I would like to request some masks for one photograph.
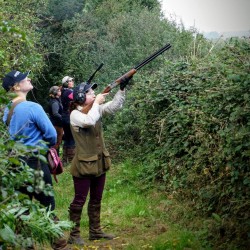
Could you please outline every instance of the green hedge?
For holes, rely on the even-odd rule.
[[[221,248],[226,241],[235,241],[237,246],[246,246],[248,240],[249,222],[249,191],[250,181],[249,177],[250,149],[250,90],[249,59],[250,45],[248,39],[231,39],[201,58],[193,55],[190,59],[177,62],[166,62],[166,67],[159,72],[158,77],[155,73],[149,81],[138,83],[138,87],[134,87],[125,110],[116,119],[115,124],[110,130],[112,141],[111,146],[121,152],[129,152],[130,157],[144,162],[145,168],[142,176],[147,180],[154,180],[163,182],[166,190],[173,193],[177,198],[189,200],[194,208],[199,214],[219,220],[216,227],[211,231],[212,237],[218,241],[222,241]]]

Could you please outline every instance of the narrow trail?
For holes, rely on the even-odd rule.
[[[176,204],[172,197],[165,192],[158,189],[154,186],[150,187],[145,187],[143,183],[138,179],[136,171],[139,171],[135,167],[121,164],[112,169],[107,175],[106,187],[104,191],[101,214],[101,225],[104,232],[118,236],[112,240],[108,240],[88,241],[88,218],[85,204],[82,215],[81,224],[81,236],[85,241],[85,246],[81,248],[75,245],[71,246],[74,250],[86,249],[85,250],[95,249],[98,250],[126,250],[157,249],[161,250],[170,249],[194,249],[201,250],[200,244],[192,232],[184,228],[180,227],[179,222],[187,211],[184,204]],[[57,204],[56,212],[61,220],[68,220],[68,207],[74,197],[72,178],[67,167],[63,174],[59,176],[59,182],[54,185],[56,202]],[[67,238],[70,232],[65,232]]]

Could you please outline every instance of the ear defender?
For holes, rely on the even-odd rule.
[[[90,84],[86,83],[88,82],[84,82],[78,85],[78,86],[74,88],[73,93],[73,98],[74,102],[76,102],[80,104],[83,104],[86,100],[86,94],[90,88],[94,89],[98,86],[97,85],[96,83]]]
[[[75,101],[82,104],[83,103],[85,102],[86,98],[86,91],[84,91],[86,84],[87,83],[83,83],[81,84],[80,85],[80,86],[76,94]]]

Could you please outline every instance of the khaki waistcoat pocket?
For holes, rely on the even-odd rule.
[[[91,156],[79,154],[78,157],[78,161],[79,161],[77,165],[78,170],[81,175],[98,175],[98,155],[93,155]]]
[[[110,155],[108,151],[103,151],[104,159],[104,168],[105,170],[109,170],[111,166],[111,159]]]

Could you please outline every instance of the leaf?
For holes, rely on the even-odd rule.
[[[11,228],[7,225],[4,225],[4,228],[0,230],[0,239],[1,237],[4,241],[14,243],[15,241],[15,234]]]
[[[221,219],[219,215],[215,213],[212,213],[212,216],[216,221],[221,222]]]

